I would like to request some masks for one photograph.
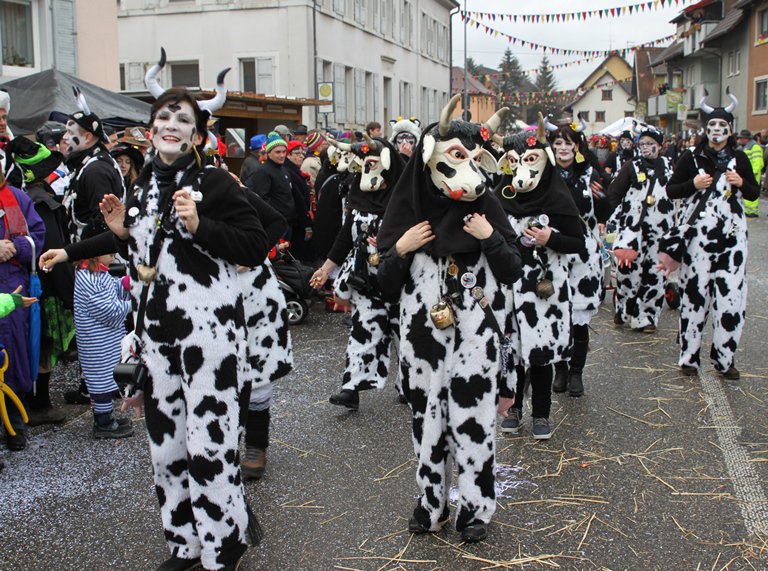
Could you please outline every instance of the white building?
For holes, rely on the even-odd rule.
[[[99,0],[0,0],[0,46],[2,50],[2,61],[0,67],[0,83],[39,72],[53,67],[105,88],[116,90],[118,86],[118,73],[117,10],[114,2]]]
[[[218,71],[231,66],[226,82],[229,90],[303,98],[316,98],[317,82],[334,82],[334,112],[323,117],[312,107],[305,108],[303,120],[310,128],[326,124],[333,128],[360,128],[373,119],[383,123],[399,116],[416,116],[424,123],[436,120],[450,90],[451,10],[459,6],[455,0],[277,0],[120,0],[118,14],[121,90],[144,91],[143,78],[146,68],[158,60],[161,45],[166,49],[169,61],[160,84],[212,88]]]

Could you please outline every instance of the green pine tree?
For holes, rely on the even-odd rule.
[[[504,122],[500,127],[500,132],[504,133],[514,128],[514,121],[520,118],[520,110],[519,106],[513,103],[513,95],[522,90],[525,78],[518,60],[509,47],[504,52],[502,60],[499,66],[499,72],[498,91],[500,95],[498,102],[498,107],[506,106],[510,108],[510,112]]]
[[[550,66],[548,58],[544,55],[541,61],[535,83],[537,92],[550,92],[557,89],[557,82],[553,71]],[[560,104],[558,98],[542,95],[539,101],[533,104],[530,109],[534,118],[534,122],[538,121],[538,115],[539,111],[544,117],[551,113],[556,119],[559,114]]]
[[[479,74],[479,66],[472,57],[468,57],[466,61],[466,67],[469,74],[474,76]]]

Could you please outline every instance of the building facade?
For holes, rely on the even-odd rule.
[[[318,96],[317,83],[333,83],[332,113],[320,114],[314,106],[305,108],[303,121],[307,126],[357,130],[373,119],[385,124],[398,116],[416,116],[425,124],[436,120],[450,90],[450,42],[451,10],[458,5],[452,0],[120,0],[118,15],[121,89],[128,92],[144,90],[143,77],[147,67],[157,62],[161,45],[168,53],[168,65],[161,78],[161,84],[211,88],[220,69],[232,68],[225,84],[232,91],[313,99]]]
[[[617,55],[609,55],[577,88],[577,97],[570,105],[574,118],[580,113],[588,125],[587,134],[597,133],[609,125],[627,116],[632,116],[635,109],[635,101],[632,95],[632,85],[633,69],[624,59]]]
[[[53,68],[76,75],[82,79],[108,89],[116,90],[119,86],[118,66],[117,7],[115,2],[100,0],[0,0],[0,43],[2,47],[2,64],[0,68],[0,83]]]

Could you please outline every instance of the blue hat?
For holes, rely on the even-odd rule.
[[[250,150],[255,150],[259,149],[266,144],[267,139],[266,135],[261,134],[257,134],[250,138]]]

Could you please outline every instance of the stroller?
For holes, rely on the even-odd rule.
[[[302,323],[307,317],[309,310],[309,302],[314,293],[314,289],[308,284],[314,271],[312,267],[306,265],[297,260],[289,251],[285,250],[275,257],[272,261],[273,267],[277,276],[279,285],[286,299],[288,319],[289,324],[294,325]]]

